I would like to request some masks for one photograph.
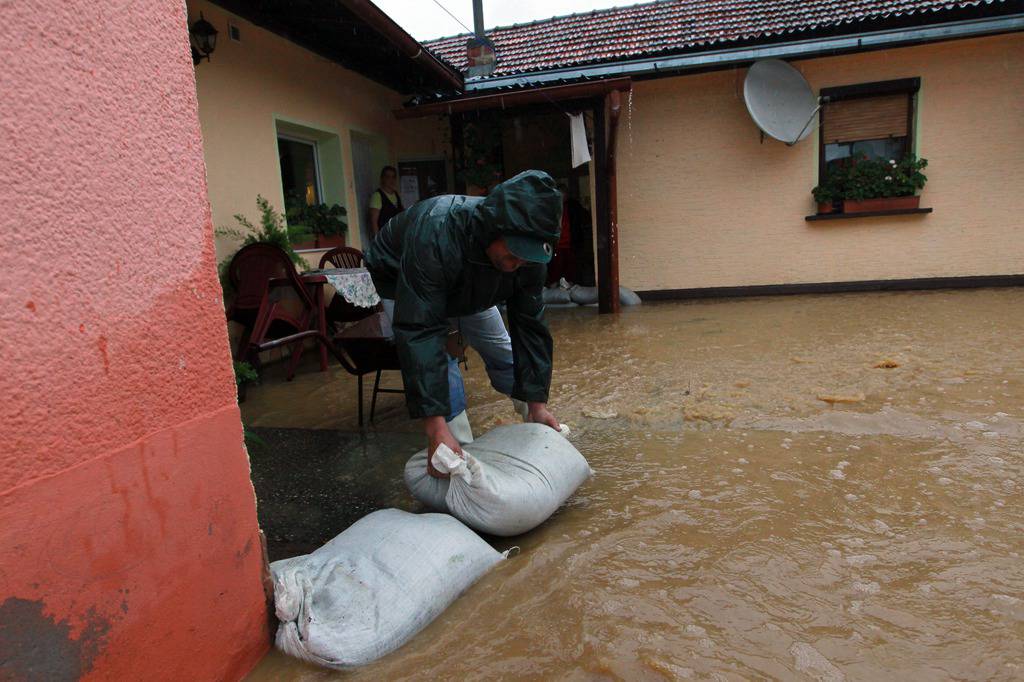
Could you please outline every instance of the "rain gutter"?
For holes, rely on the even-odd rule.
[[[813,57],[844,52],[859,51],[1012,32],[1024,30],[1024,13],[1004,16],[971,20],[905,29],[896,29],[861,34],[782,43],[757,47],[736,48],[667,57],[640,59],[592,66],[570,67],[506,76],[466,79],[465,93],[481,92],[502,88],[530,86],[556,81],[663,75],[674,72],[699,69],[706,70],[769,58],[789,59]]]

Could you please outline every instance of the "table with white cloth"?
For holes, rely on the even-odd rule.
[[[314,270],[304,274],[313,276],[322,275],[327,281],[344,300],[355,306],[363,308],[374,308],[381,300],[373,284],[372,277],[366,268],[329,268],[331,269]]]

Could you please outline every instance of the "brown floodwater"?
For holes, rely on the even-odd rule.
[[[500,550],[517,544],[523,551],[491,572],[403,648],[370,666],[347,673],[319,670],[272,652],[251,675],[252,680],[547,679],[658,679],[979,680],[1024,679],[1024,332],[1024,289],[787,297],[645,305],[616,317],[598,317],[592,309],[556,309],[548,313],[557,346],[551,409],[574,428],[574,440],[596,472],[561,511],[528,535],[495,543]],[[354,380],[335,370],[329,375],[307,370],[289,384],[273,383],[253,389],[242,411],[248,425],[352,429]],[[475,430],[513,419],[510,404],[490,390],[478,359],[471,357],[467,385]],[[410,429],[400,398],[384,396],[376,430]],[[392,477],[401,480],[400,458]]]

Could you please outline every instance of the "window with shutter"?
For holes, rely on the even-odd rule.
[[[919,79],[914,78],[833,88],[823,88],[820,94],[826,102],[820,111],[820,175],[823,180],[830,167],[852,157],[875,159],[898,159],[913,151],[912,145],[915,96],[919,86]]]

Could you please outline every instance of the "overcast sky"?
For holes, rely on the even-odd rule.
[[[635,4],[637,0],[483,0],[485,28],[526,22],[567,14],[584,12],[616,6]],[[419,41],[463,33],[468,31],[432,0],[374,0],[372,1]],[[473,26],[472,0],[436,0],[471,30]]]

